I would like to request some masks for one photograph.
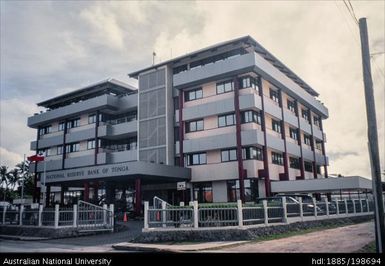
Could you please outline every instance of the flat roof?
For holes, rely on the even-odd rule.
[[[272,192],[277,193],[289,193],[312,192],[318,192],[348,190],[372,190],[372,180],[358,176],[348,176],[344,177],[332,178],[333,177],[316,179],[297,180],[283,181],[271,182],[271,188]]]
[[[87,86],[52,98],[39,103],[36,105],[40,106],[53,109],[62,106],[71,101],[90,98],[104,93],[105,92],[110,92],[114,93],[118,95],[130,93],[136,93],[137,89],[134,87],[121,81],[111,78],[107,79]]]
[[[128,74],[131,78],[137,78],[140,73],[145,72],[149,70],[157,68],[164,65],[170,64],[172,65],[181,61],[182,60],[191,59],[192,62],[195,58],[204,53],[206,53],[211,50],[216,49],[234,44],[241,43],[252,45],[255,51],[261,55],[272,64],[301,87],[310,94],[314,96],[319,96],[319,94],[313,89],[304,81],[286,66],[254,39],[248,35],[242,37],[236,38],[228,41],[222,42],[216,44],[187,54],[182,56],[176,57],[172,59],[138,70]]]

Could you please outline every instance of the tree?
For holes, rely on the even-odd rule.
[[[9,185],[9,181],[8,168],[7,166],[0,166],[1,185],[2,190],[1,190],[3,194],[3,198],[4,202],[6,200],[6,196],[8,189]]]

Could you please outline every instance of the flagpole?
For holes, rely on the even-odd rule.
[[[25,172],[26,156],[26,154],[24,154],[23,161],[23,172],[22,183],[21,194],[21,198],[24,199],[24,186]]]

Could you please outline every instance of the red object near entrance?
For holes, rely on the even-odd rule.
[[[31,161],[37,162],[40,161],[44,161],[44,156],[42,155],[37,155],[39,154],[27,157],[28,160]]]
[[[123,222],[127,222],[128,218],[127,220],[127,213],[125,211],[124,215]]]

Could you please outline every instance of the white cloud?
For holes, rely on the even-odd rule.
[[[23,161],[23,155],[22,157],[19,153],[11,152],[6,149],[2,147],[0,147],[0,165],[2,166],[4,165],[10,167],[10,168],[16,166],[16,164],[17,164]]]

